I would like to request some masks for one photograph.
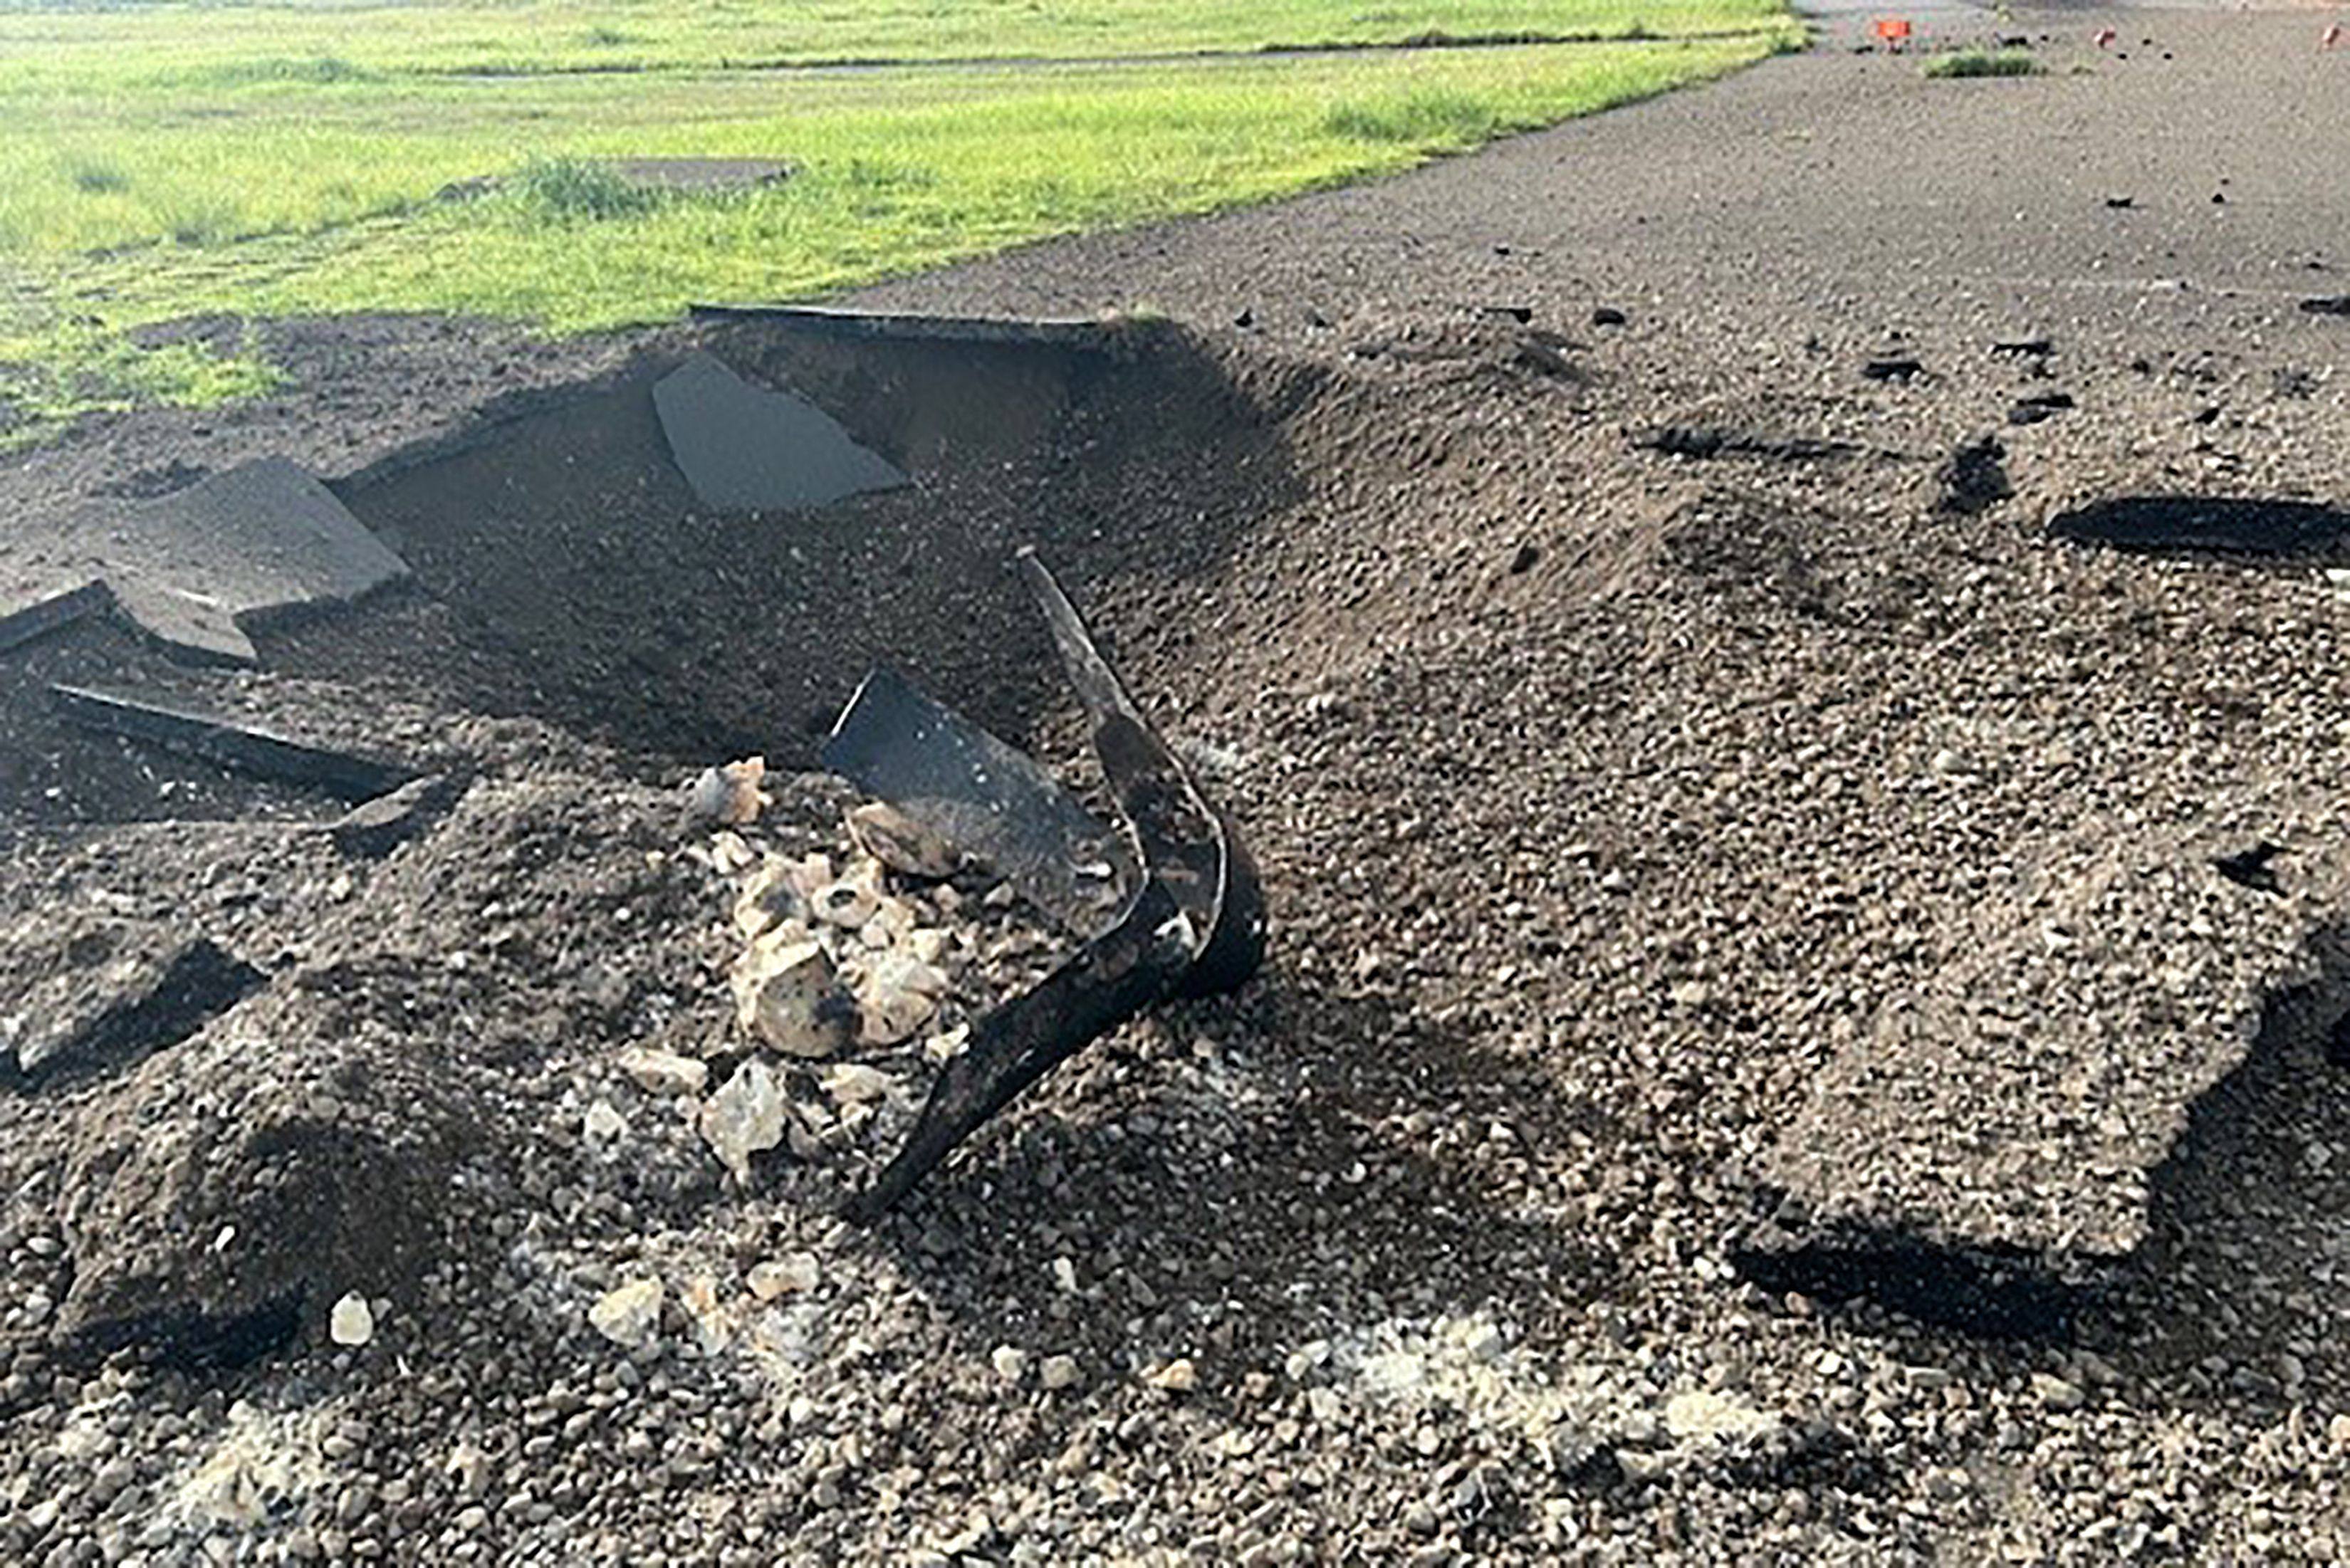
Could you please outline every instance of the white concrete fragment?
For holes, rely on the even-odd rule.
[[[910,1037],[934,1016],[951,983],[945,972],[902,951],[878,954],[867,966],[856,995],[862,1013],[861,1039],[868,1044],[894,1045]]]
[[[805,925],[811,914],[808,899],[795,878],[794,863],[769,855],[745,882],[736,899],[733,917],[746,939],[756,939],[790,921]]]
[[[710,1070],[702,1061],[652,1048],[631,1048],[621,1052],[618,1059],[621,1069],[646,1093],[667,1095],[700,1095],[706,1087]]]
[[[364,1346],[372,1339],[375,1327],[373,1314],[366,1299],[358,1293],[349,1293],[337,1302],[331,1309],[329,1320],[329,1337],[334,1344],[348,1347]]]
[[[879,868],[877,863],[867,860],[847,876],[814,890],[808,898],[816,919],[852,931],[861,929],[879,909],[882,895],[879,885]]]
[[[812,1292],[821,1283],[821,1264],[813,1252],[800,1251],[754,1265],[748,1272],[748,1286],[754,1297],[764,1304],[786,1294]]]
[[[764,756],[754,756],[705,771],[688,786],[687,811],[698,821],[740,826],[754,821],[768,800],[761,789],[765,771]]]
[[[642,1279],[624,1284],[605,1294],[590,1308],[590,1324],[608,1340],[625,1348],[639,1349],[650,1346],[657,1337],[664,1292],[659,1279]]]
[[[856,1004],[840,990],[833,964],[820,945],[811,941],[780,941],[764,938],[752,945],[736,963],[732,976],[740,1023],[775,1050],[795,1056],[814,1058],[829,1055],[847,1044],[858,1019]]]
[[[698,1275],[688,1282],[681,1293],[682,1303],[693,1323],[697,1346],[705,1355],[715,1355],[724,1350],[731,1342],[734,1329],[732,1316],[719,1298],[717,1282],[713,1275]]]
[[[724,1085],[703,1105],[699,1126],[703,1137],[741,1185],[749,1186],[751,1156],[775,1147],[783,1141],[789,1107],[780,1082],[764,1060],[754,1056],[744,1060]]]
[[[1148,1376],[1145,1380],[1150,1386],[1162,1392],[1186,1395],[1198,1387],[1198,1374],[1193,1362],[1187,1357],[1169,1362]]]
[[[619,1111],[607,1101],[599,1098],[589,1106],[583,1118],[583,1136],[590,1149],[599,1153],[609,1153],[626,1136],[629,1125]]]
[[[843,1063],[827,1068],[820,1081],[824,1091],[835,1100],[845,1106],[871,1103],[886,1099],[899,1088],[899,1080],[891,1075],[863,1064]]]

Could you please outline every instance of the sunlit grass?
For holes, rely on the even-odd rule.
[[[1384,6],[1345,0],[846,0],[823,5],[799,0],[426,0],[326,5],[296,0],[96,7],[0,0],[0,90],[14,69],[63,86],[210,86],[358,80],[378,74],[595,71],[743,67],[759,64],[985,58],[1063,58],[1403,42],[1412,40],[1648,38],[1778,29],[1784,9],[1773,0],[1399,0]]]
[[[0,168],[0,440],[26,422],[150,398],[208,401],[266,386],[269,373],[249,351],[132,348],[130,328],[198,314],[253,318],[352,310],[451,310],[577,332],[672,317],[690,300],[803,297],[1059,234],[1216,209],[1394,170],[1491,139],[1718,75],[1787,44],[1793,28],[1754,0],[1638,5],[1625,0],[1409,5],[1375,12],[1323,1],[1080,0],[1045,9],[990,0],[847,0],[833,5],[419,4],[327,9],[255,5],[31,12],[0,0],[0,109],[12,127]],[[1463,26],[1522,27],[1535,12],[1558,26],[1666,31],[1742,26],[1737,36],[1671,42],[798,70],[648,68],[658,61],[701,57],[754,18],[773,53],[1107,53],[1360,34],[1389,38]],[[666,156],[764,159],[790,169],[781,182],[727,194],[650,192],[614,174],[609,160]],[[464,75],[439,69],[493,38],[524,50],[544,67],[601,53],[624,59],[627,71]]]

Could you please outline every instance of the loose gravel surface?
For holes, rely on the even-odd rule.
[[[224,417],[149,412],[93,425],[0,473],[0,502],[26,516],[280,452],[310,465],[408,555],[418,586],[346,617],[264,635],[258,671],[181,670],[104,622],[0,657],[0,1500],[6,1561],[1163,1562],[2339,1561],[2350,1463],[2350,831],[2340,785],[2350,544],[2329,537],[2350,431],[2339,147],[2350,127],[2350,62],[2305,11],[2025,15],[2043,77],[1929,82],[1912,61],[1824,51],[1377,185],[1219,219],[1059,244],[871,292],[867,304],[993,313],[1165,312],[1117,351],[861,361],[719,335],[717,351],[822,394],[918,481],[813,518],[698,519],[643,450],[642,385],[686,334],[555,350],[459,323],[287,327],[305,392]],[[831,1217],[888,1149],[958,1026],[1053,963],[1067,941],[973,868],[931,882],[864,866],[812,746],[866,659],[888,656],[1081,784],[1088,774],[1042,639],[998,560],[1042,546],[1261,860],[1275,931],[1266,972],[1235,997],[1173,1005],[1078,1056],[875,1229]],[[390,852],[328,830],[340,807],[58,727],[41,681],[144,682],[458,780]],[[767,1047],[739,1011],[740,966],[821,854],[866,920],[809,932],[874,1013],[876,976],[931,968],[912,1033],[806,1060]],[[773,801],[735,827],[687,819],[688,781],[759,749]],[[2154,496],[2228,499],[2179,546],[2177,508],[2091,514],[2123,546],[2051,535],[2086,505]],[[710,1138],[772,1080],[784,1115],[731,1171]]]

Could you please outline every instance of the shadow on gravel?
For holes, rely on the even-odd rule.
[[[1541,1079],[1459,1037],[1423,1029],[1399,1000],[1322,995],[1287,971],[1233,1000],[1170,1012],[1161,1046],[1140,1051],[1133,1030],[1111,1038],[1055,1081],[1055,1111],[1014,1116],[876,1234],[941,1307],[979,1331],[1049,1317],[1097,1356],[1196,1354],[1267,1366],[1306,1342],[1385,1321],[1482,1306],[1536,1339],[1548,1320],[1575,1314],[1608,1286],[1616,1264],[1587,1238],[1528,1214],[1478,1162],[1507,1156],[1482,1135],[1494,1118],[1557,1128],[1582,1122],[1605,1136],[1604,1116],[1590,1107],[1541,1104],[1555,1092]],[[1407,1146],[1401,1121],[1432,1112],[1477,1134],[1434,1159]],[[1051,1264],[1067,1255],[1103,1290],[1081,1301],[1055,1286]],[[1222,1074],[1185,1071],[1191,1041],[1214,1038],[1230,1064]]]
[[[2150,1238],[2131,1261],[2115,1310],[2098,1332],[2114,1339],[2114,1356],[2192,1407],[2341,1407],[2350,1394],[2350,1307],[2342,1287],[2350,1281],[2350,929],[2334,929],[2312,939],[2318,977],[2272,1000],[2247,1059],[2197,1103],[2185,1136],[2151,1179]]]
[[[1733,1250],[1729,1260],[1743,1277],[1773,1293],[1796,1293],[1836,1306],[1864,1300],[1926,1325],[1982,1338],[2048,1343],[2068,1342],[2083,1312],[2096,1299],[2097,1287],[2056,1277],[2028,1252],[1999,1253],[1957,1249],[1909,1235],[1881,1231],[1787,1249],[1749,1247]]]
[[[2350,1309],[2341,1287],[2350,1281],[2350,930],[2334,929],[2312,938],[2317,977],[2271,1000],[2247,1059],[2194,1104],[2187,1131],[2149,1179],[2147,1241],[2102,1272],[2075,1274],[2027,1252],[1987,1254],[1889,1231],[1796,1243],[1797,1222],[1731,1254],[1743,1276],[1773,1292],[1795,1291],[1835,1304],[1866,1301],[1928,1326],[1986,1338],[2095,1347],[2184,1403],[2207,1407],[2335,1405],[2350,1398]]]

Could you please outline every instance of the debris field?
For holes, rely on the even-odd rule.
[[[1839,47],[1355,192],[1035,249],[811,309],[717,305],[675,328],[561,347],[474,324],[348,320],[262,327],[309,385],[229,417],[154,410],[96,422],[1,472],[0,631],[0,1552],[9,1562],[1181,1563],[2340,1561],[2350,1463],[2350,703],[2349,334],[2324,182],[2223,99],[2247,84],[2338,130],[2346,101],[2302,16],[2125,13],[2118,53],[2069,11],[2021,25],[2048,73],[1970,84]],[[1929,124],[1952,147],[2027,145],[2091,118],[2075,171],[1885,169],[1871,151]]]

